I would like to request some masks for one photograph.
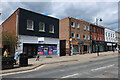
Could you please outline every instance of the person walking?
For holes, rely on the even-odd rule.
[[[15,63],[15,64],[19,64],[16,62],[18,62],[19,54],[17,49],[14,57]]]
[[[8,55],[8,51],[9,50],[5,49],[3,56],[7,57]]]
[[[36,61],[39,61],[39,52],[38,52],[36,57]]]

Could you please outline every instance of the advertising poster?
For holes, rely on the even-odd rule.
[[[57,46],[53,46],[53,54],[57,54]]]
[[[43,55],[43,46],[38,46],[38,51],[40,55]]]
[[[53,54],[53,50],[52,46],[48,46],[48,52],[49,54]]]
[[[44,46],[44,55],[48,55],[48,46]]]

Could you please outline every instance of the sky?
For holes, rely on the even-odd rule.
[[[82,19],[89,22],[94,23],[96,18],[99,19],[101,18],[102,20],[102,22],[99,21],[98,24],[109,28],[116,31],[118,30],[118,2],[94,2],[96,1],[92,2],[78,2],[80,1],[75,2],[71,1],[73,2],[66,2],[68,1],[64,2],[65,1],[61,2],[49,2],[51,1],[47,2],[48,1],[44,2],[20,2],[22,1],[16,2],[9,2],[5,1],[5,2],[0,3],[0,11],[2,14],[2,19],[0,19],[0,24],[8,18],[16,9],[20,7],[21,8],[22,8],[36,12],[42,14],[49,16],[55,17],[56,18],[61,19],[65,18],[69,16],[77,19]]]

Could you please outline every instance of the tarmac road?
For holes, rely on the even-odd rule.
[[[118,78],[118,55],[117,57],[113,57],[99,60],[86,62],[84,63],[79,63],[79,61],[71,62],[65,62],[53,64],[47,64],[40,68],[39,69],[28,72],[21,73],[15,74],[5,75],[1,77],[6,78],[58,78],[54,80],[57,80],[67,78]]]

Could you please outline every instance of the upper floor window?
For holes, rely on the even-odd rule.
[[[39,31],[45,32],[45,23],[41,22],[39,24]]]
[[[90,27],[88,25],[87,27],[87,31],[90,31]]]
[[[100,39],[101,41],[101,36]]]
[[[33,20],[27,20],[27,30],[33,30],[34,24]]]
[[[108,33],[108,37],[110,37],[110,33]]]
[[[87,40],[90,40],[90,38],[88,34],[87,36]]]
[[[75,38],[75,33],[72,32],[71,34],[72,38]]]
[[[113,37],[114,39],[114,35],[113,33]]]
[[[112,34],[111,32],[111,36],[112,38]]]
[[[107,37],[107,33],[106,31],[106,35]]]
[[[83,24],[83,29],[86,30],[86,26],[84,25]]]
[[[101,33],[101,29],[99,29],[100,31],[100,35]]]
[[[98,32],[98,27],[97,29],[97,34]]]
[[[78,33],[77,35],[77,39],[80,39],[80,37]]]
[[[96,36],[94,34],[94,40],[96,40]]]
[[[94,28],[94,33],[95,31],[95,26]]]
[[[79,23],[77,23],[77,28],[79,28]]]
[[[83,39],[85,40],[86,39],[86,35],[83,35]]]
[[[75,27],[75,22],[71,22],[71,26],[74,27]]]
[[[50,33],[54,33],[54,25],[50,25],[49,27],[49,31]]]

